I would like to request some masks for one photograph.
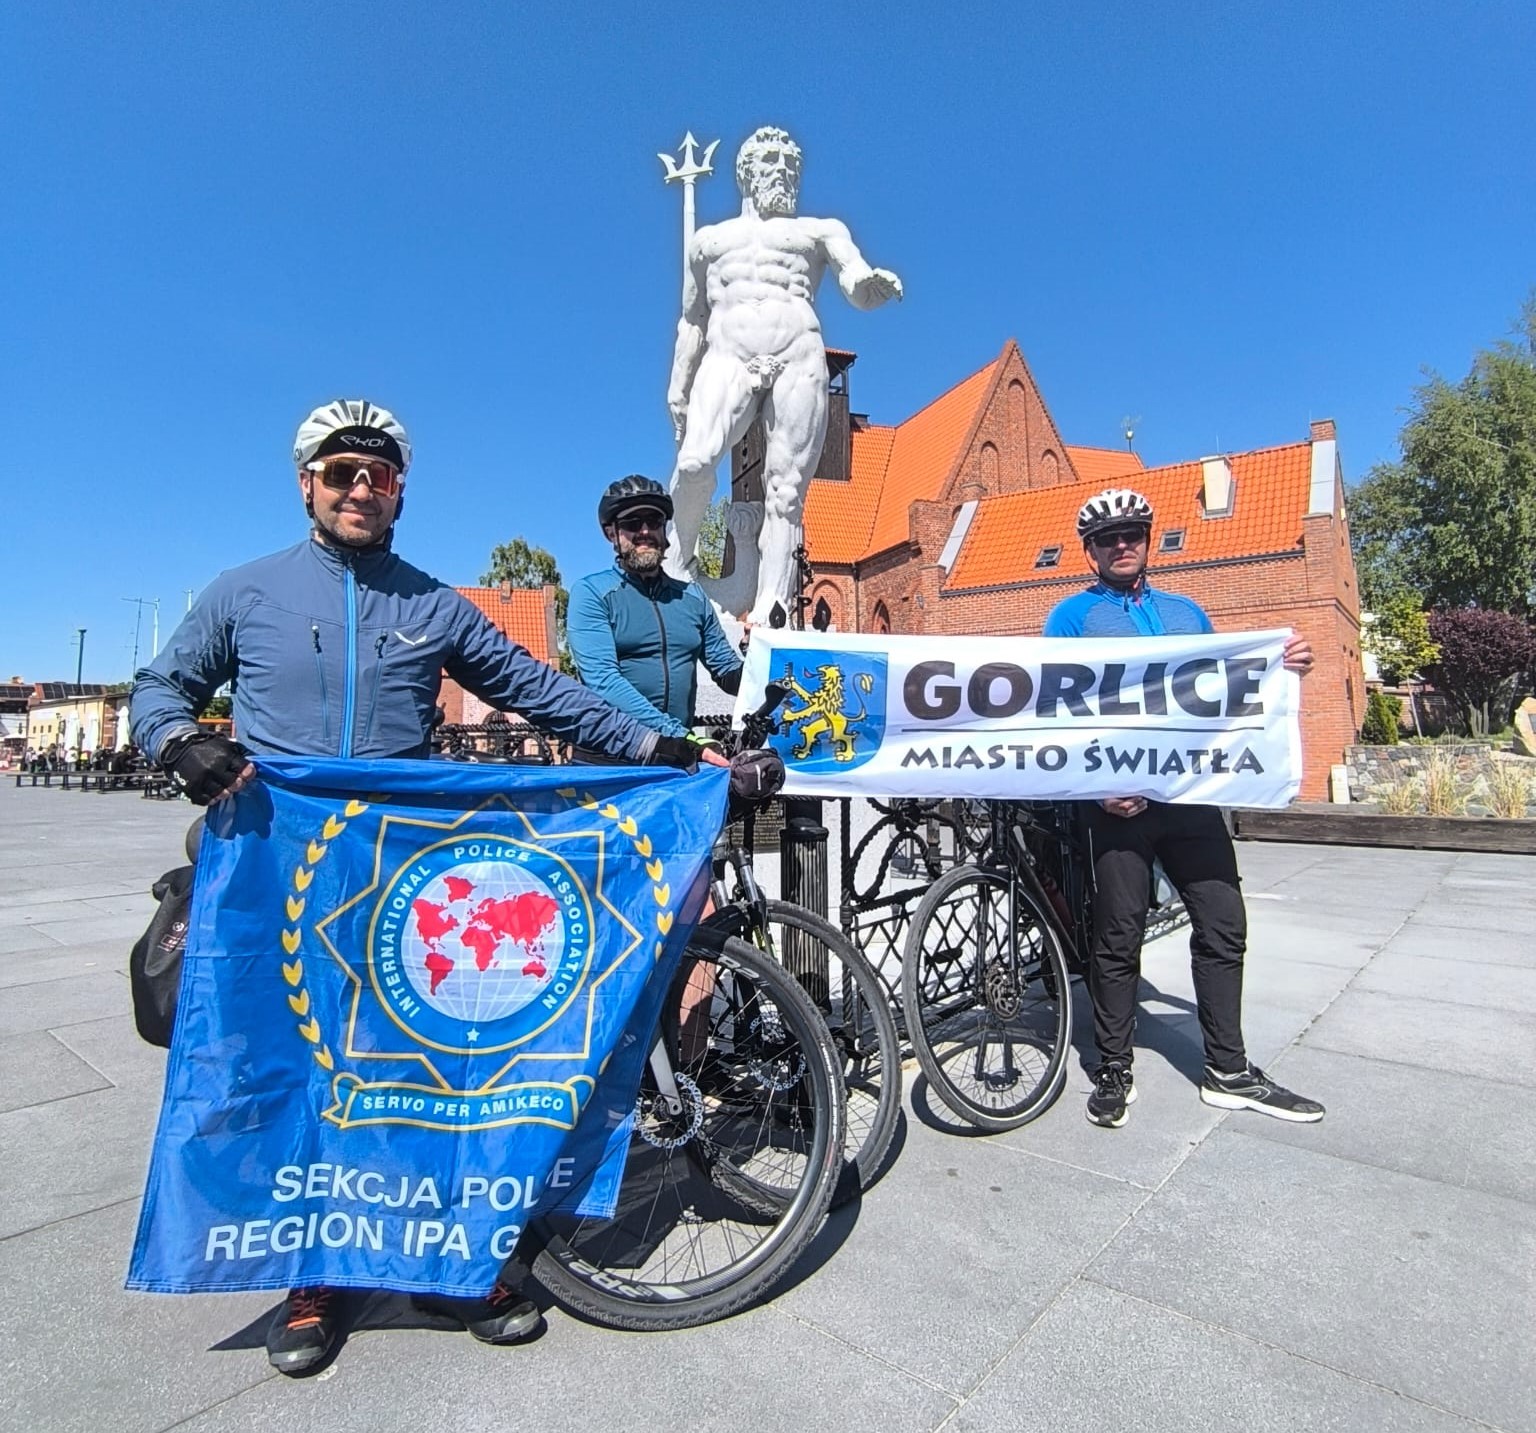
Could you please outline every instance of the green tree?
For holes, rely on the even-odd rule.
[[[1361,730],[1361,738],[1364,743],[1374,745],[1387,745],[1398,744],[1400,703],[1378,689],[1373,689],[1369,694],[1366,713]]]
[[[727,500],[721,499],[710,503],[703,520],[696,549],[698,557],[698,570],[701,575],[717,579],[722,571],[727,533],[726,518]]]
[[[1396,685],[1411,678],[1437,659],[1440,651],[1430,635],[1429,617],[1415,596],[1400,590],[1378,604],[1371,614],[1372,620],[1361,630],[1362,645],[1377,659],[1383,679],[1388,685]]]
[[[1457,384],[1431,373],[1419,389],[1399,437],[1402,460],[1374,467],[1351,495],[1350,523],[1364,606],[1374,611],[1393,598],[1416,592],[1429,607],[1481,607],[1527,614],[1536,608],[1536,296],[1524,306],[1516,338],[1479,352],[1468,375]]]
[[[518,588],[541,588],[547,585],[556,588],[556,634],[560,669],[568,675],[577,675],[569,650],[567,639],[567,615],[569,596],[554,556],[544,548],[531,546],[522,536],[492,548],[489,570],[480,577],[483,586],[498,586],[504,582]]]

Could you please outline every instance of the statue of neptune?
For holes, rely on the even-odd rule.
[[[684,293],[667,401],[680,447],[671,486],[676,522],[667,565],[675,577],[695,578],[697,538],[715,487],[717,465],[761,411],[766,435],[764,503],[756,597],[747,622],[767,622],[777,603],[789,614],[796,594],[795,564],[805,489],[820,456],[827,422],[827,372],[823,339],[812,299],[828,265],[850,303],[865,311],[903,294],[896,274],[868,266],[843,222],[796,215],[802,153],[784,130],[764,126],[747,138],[736,158],[736,179],[743,198],[741,216],[697,230],[689,248]]]

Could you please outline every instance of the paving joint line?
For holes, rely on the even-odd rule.
[[[959,1400],[962,1395],[922,1373],[909,1369],[889,1358],[803,1315],[770,1304],[768,1308],[773,1313],[834,1342],[902,1376],[942,1394],[952,1400]]]
[[[88,1209],[34,1226],[7,1234],[0,1235],[0,1244],[55,1228],[73,1221],[118,1208],[124,1205],[139,1202],[141,1195],[136,1194]]]
[[[1310,1149],[1307,1145],[1295,1145],[1288,1142],[1268,1139],[1262,1135],[1250,1132],[1254,1127],[1245,1128],[1235,1125],[1231,1132],[1240,1137],[1252,1139],[1289,1150],[1306,1152],[1318,1157],[1346,1162],[1359,1167],[1393,1174],[1397,1176],[1467,1193],[1475,1193],[1484,1198],[1510,1202],[1520,1206],[1536,1204],[1536,1199],[1522,1199],[1517,1196],[1475,1188],[1465,1183],[1457,1184],[1430,1174],[1401,1169],[1329,1150]]]
[[[173,1433],[173,1430],[185,1427],[195,1419],[199,1419],[282,1376],[277,1370],[272,1371],[245,1387],[228,1394],[205,1406],[192,1412],[172,1423],[159,1427],[154,1433]]]
[[[106,1080],[111,1088],[122,1088],[119,1083],[82,1053],[69,1044],[60,1034],[59,1030],[74,1027],[59,1027],[55,1029],[49,1029],[45,1031],[63,1049],[78,1059],[102,1078]],[[109,1018],[121,1018],[119,1017],[105,1017]],[[52,1103],[52,1100],[44,1103]]]
[[[1211,1319],[1205,1318],[1128,1291],[1084,1273],[1080,1278],[1123,1298],[1163,1312],[1197,1326],[1226,1334],[1312,1365],[1352,1381],[1415,1404],[1474,1424],[1493,1433],[1511,1433],[1502,1425],[1495,1424],[1478,1416],[1435,1403],[1374,1379],[1337,1366],[1308,1354]]]

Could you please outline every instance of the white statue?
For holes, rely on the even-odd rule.
[[[767,622],[776,604],[789,614],[797,593],[794,551],[800,544],[804,493],[824,445],[828,405],[824,343],[813,300],[824,271],[830,266],[847,300],[862,311],[903,295],[897,275],[868,265],[841,221],[796,215],[802,153],[784,130],[764,127],[751,134],[737,154],[736,177],[743,199],[741,216],[702,228],[688,241],[683,303],[667,400],[680,448],[671,487],[676,517],[666,568],[676,576],[694,580],[698,534],[715,487],[717,465],[761,411],[765,427],[764,498],[756,589],[748,623]]]

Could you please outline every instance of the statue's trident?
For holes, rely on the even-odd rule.
[[[657,155],[666,169],[665,182],[680,181],[683,187],[684,200],[683,219],[683,280],[686,288],[689,260],[689,250],[695,227],[694,185],[696,180],[712,173],[712,157],[719,143],[718,139],[707,146],[701,161],[695,158],[696,139],[687,131],[682,145],[680,166],[674,162],[673,156],[663,153]]]

